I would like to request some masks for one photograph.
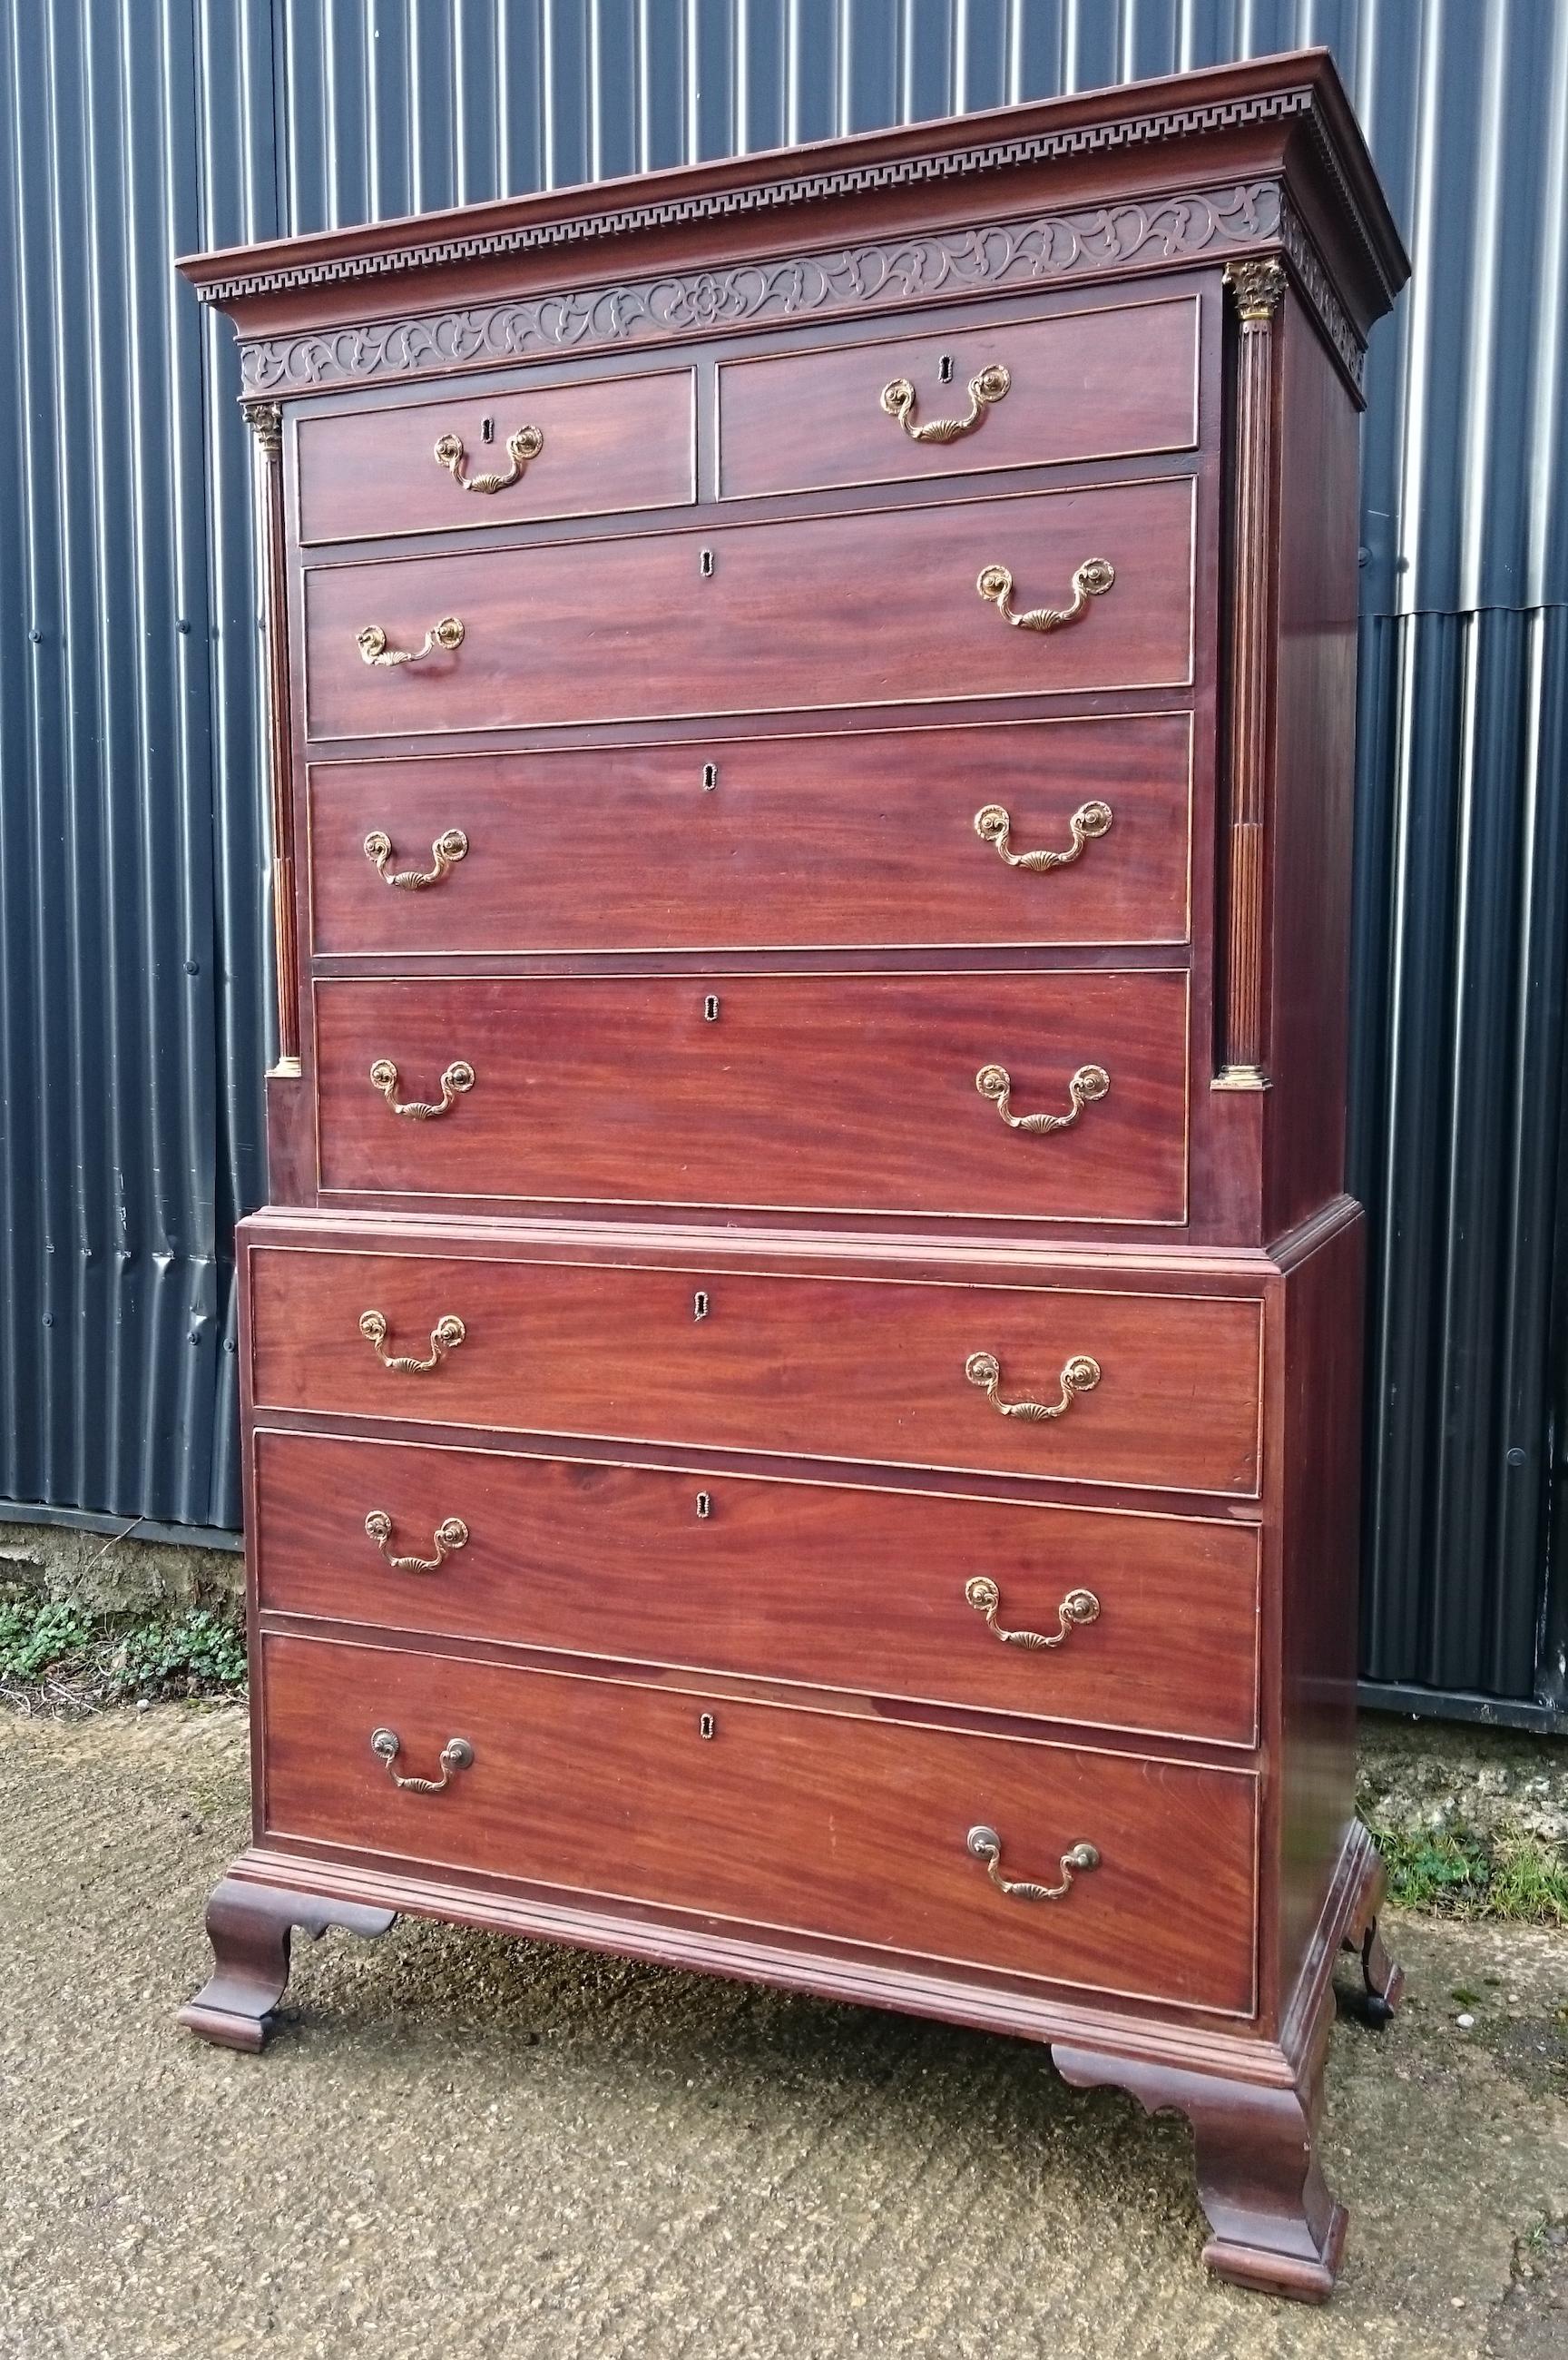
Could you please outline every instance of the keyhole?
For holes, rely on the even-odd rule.
[[[696,1291],[693,1299],[693,1320],[701,1321],[709,1316],[709,1295],[704,1291]]]
[[[712,1503],[711,1495],[703,1490],[696,1494],[695,1503],[697,1517],[702,1521],[711,1517]]]
[[[716,788],[718,777],[718,769],[715,762],[710,761],[703,765],[702,775],[702,787],[704,792],[712,792]]]
[[[703,578],[711,578],[714,570],[714,562],[713,550],[704,548],[702,552],[700,571]]]
[[[720,1011],[720,1001],[717,994],[710,994],[704,997],[703,1009],[704,1021],[718,1022]]]
[[[481,438],[484,442],[488,443],[494,441],[494,417],[486,416],[481,421]]]
[[[944,354],[941,356],[939,366],[939,381],[943,384],[951,383],[953,374],[953,363],[952,355]]]
[[[715,1718],[711,1712],[702,1712],[699,1717],[698,1730],[700,1738],[712,1741],[715,1734]]]

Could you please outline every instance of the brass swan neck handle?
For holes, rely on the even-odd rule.
[[[1090,1355],[1074,1355],[1066,1361],[1060,1373],[1060,1399],[1052,1405],[1028,1399],[1007,1402],[1000,1394],[1001,1371],[996,1356],[986,1351],[972,1354],[964,1363],[964,1375],[969,1382],[984,1390],[992,1405],[1004,1416],[1035,1422],[1053,1420],[1064,1415],[1079,1394],[1093,1390],[1102,1380],[1101,1365]]]
[[[460,1737],[449,1738],[439,1757],[442,1775],[437,1780],[398,1774],[394,1765],[402,1746],[397,1733],[385,1726],[373,1731],[370,1741],[372,1753],[384,1764],[396,1786],[405,1791],[430,1795],[444,1791],[457,1772],[472,1767],[475,1755],[471,1743]]]
[[[913,422],[917,398],[915,387],[909,378],[895,378],[882,389],[880,408],[898,423],[912,441],[922,443],[947,444],[967,435],[979,424],[986,408],[1005,398],[1010,387],[1010,374],[1005,366],[997,362],[983,368],[968,380],[969,410],[962,419],[936,419],[919,424]]]
[[[975,1576],[966,1582],[964,1595],[971,1607],[983,1615],[988,1628],[1003,1644],[1031,1650],[1061,1648],[1073,1629],[1097,1621],[1101,1611],[1100,1602],[1094,1592],[1082,1588],[1070,1589],[1058,1606],[1058,1628],[1054,1633],[1047,1634],[1027,1630],[1004,1630],[999,1623],[1000,1592],[997,1583],[988,1576]]]
[[[394,649],[389,645],[386,630],[378,625],[368,625],[356,633],[356,642],[363,660],[367,665],[396,666],[421,661],[439,650],[451,653],[463,644],[466,628],[459,617],[448,616],[427,628],[422,644],[415,649]]]
[[[1010,849],[1011,816],[1004,805],[987,803],[975,814],[973,825],[977,836],[996,848],[1000,858],[1011,868],[1035,872],[1048,872],[1077,862],[1088,843],[1105,835],[1113,824],[1113,810],[1102,801],[1094,800],[1082,804],[1070,819],[1071,848],[1064,850],[1038,850],[1021,853]]]
[[[488,472],[465,477],[463,471],[465,454],[463,441],[453,432],[443,432],[433,447],[437,463],[450,473],[460,488],[475,494],[495,494],[517,483],[530,460],[538,456],[545,442],[542,430],[533,425],[523,425],[509,434],[506,446],[511,464],[506,473]]]
[[[1110,1078],[1106,1070],[1097,1065],[1083,1065],[1069,1080],[1070,1110],[1064,1114],[1036,1113],[1021,1117],[1011,1112],[1011,1080],[1006,1068],[998,1065],[986,1065],[975,1076],[975,1088],[982,1097],[995,1103],[1001,1118],[1009,1128],[1036,1136],[1059,1131],[1076,1124],[1085,1106],[1103,1100],[1110,1090]]]
[[[431,845],[432,869],[426,870],[415,869],[389,871],[388,864],[394,855],[391,840],[384,830],[373,830],[364,839],[365,855],[388,887],[402,890],[418,890],[436,885],[444,879],[452,866],[465,858],[470,850],[469,839],[463,830],[452,827],[437,837]]]
[[[391,1372],[405,1374],[427,1373],[435,1370],[449,1352],[463,1342],[466,1333],[464,1322],[456,1315],[441,1315],[430,1331],[429,1357],[388,1354],[384,1348],[389,1328],[386,1317],[378,1309],[368,1309],[361,1315],[358,1324],[361,1334],[371,1343],[382,1365]]]
[[[965,1842],[969,1853],[985,1864],[988,1876],[998,1891],[1010,1899],[1031,1902],[1052,1902],[1064,1898],[1073,1886],[1076,1874],[1093,1870],[1102,1863],[1097,1847],[1084,1841],[1073,1844],[1059,1859],[1060,1882],[1052,1885],[1024,1880],[1009,1880],[1000,1872],[1001,1841],[996,1830],[984,1824],[970,1828]]]
[[[398,1082],[398,1067],[389,1059],[377,1059],[369,1070],[369,1078],[395,1115],[419,1121],[437,1120],[450,1111],[457,1098],[474,1088],[476,1077],[472,1065],[461,1060],[450,1064],[441,1077],[441,1102],[400,1101],[395,1097]]]
[[[365,1530],[394,1571],[422,1575],[437,1572],[449,1556],[465,1546],[469,1538],[468,1528],[462,1519],[453,1517],[444,1520],[434,1531],[433,1545],[436,1554],[432,1559],[394,1554],[390,1547],[394,1522],[387,1512],[375,1509],[365,1517]]]
[[[1105,559],[1093,558],[1079,564],[1072,576],[1072,604],[1062,609],[1044,607],[1020,612],[1012,608],[1013,575],[1001,564],[986,566],[977,578],[976,587],[982,598],[996,605],[1004,620],[1015,628],[1045,634],[1078,622],[1087,611],[1089,601],[1108,593],[1116,580],[1114,568]]]

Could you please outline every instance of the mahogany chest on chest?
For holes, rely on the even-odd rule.
[[[1312,2154],[1333,1966],[1348,1943],[1375,2015],[1398,1995],[1376,1934],[1379,1867],[1352,1813],[1362,1217],[1343,1188],[1359,403],[1364,340],[1407,268],[1333,67],[1317,54],[191,261],[186,274],[236,321],[263,482],[280,1050],[268,1087],[273,1202],[241,1227],[256,1833],[211,1904],[217,1972],[184,2018],[210,2038],[258,2048],[287,1977],[289,1933],[421,1912],[919,2012],[1049,2042],[1062,2072],[1190,2114],[1214,2268],[1284,2293],[1328,2291],[1345,2228]]]

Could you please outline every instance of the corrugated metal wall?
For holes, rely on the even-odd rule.
[[[175,1524],[234,1520],[230,1225],[259,1191],[264,1014],[256,579],[233,348],[169,278],[172,252],[520,191],[1322,42],[1334,49],[1417,263],[1413,286],[1372,345],[1366,454],[1354,1182],[1375,1215],[1366,1666],[1375,1696],[1541,1719],[1563,1703],[1563,1585],[1547,1581],[1552,1446],[1564,1387],[1562,1140],[1568,846],[1568,6],[1552,0],[43,0],[9,15],[0,70],[0,255],[18,324],[0,379],[16,398],[0,441],[0,888],[7,979],[0,1034],[0,1159],[13,1248],[0,1309],[0,1493]]]

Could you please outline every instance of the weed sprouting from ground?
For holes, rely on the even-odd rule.
[[[1460,1826],[1415,1833],[1373,1824],[1373,1830],[1388,1867],[1389,1900],[1401,1907],[1447,1915],[1568,1926],[1568,1863],[1560,1848],[1526,1832],[1485,1840]]]
[[[0,1594],[0,1698],[25,1710],[83,1712],[134,1701],[240,1693],[246,1671],[244,1627],[238,1614],[195,1606],[178,1612],[94,1616],[31,1590]]]

